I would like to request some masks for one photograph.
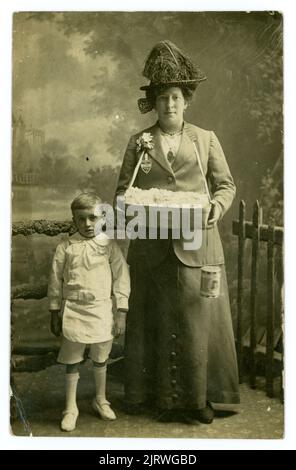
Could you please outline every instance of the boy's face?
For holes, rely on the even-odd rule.
[[[87,238],[92,238],[99,234],[104,223],[104,217],[100,210],[98,206],[93,207],[84,209],[78,209],[74,210],[73,215],[73,220],[78,230],[81,235]]]

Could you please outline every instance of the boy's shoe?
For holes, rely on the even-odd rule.
[[[116,418],[116,416],[113,410],[111,409],[110,404],[108,401],[106,401],[99,403],[97,402],[96,398],[94,398],[92,404],[93,409],[100,415],[103,420],[115,420]]]
[[[69,432],[75,430],[76,426],[76,423],[79,413],[78,409],[74,410],[65,410],[63,413],[63,418],[61,424],[61,430]]]

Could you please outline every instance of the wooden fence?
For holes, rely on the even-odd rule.
[[[263,225],[263,212],[257,200],[254,206],[252,221],[245,221],[245,203],[241,200],[239,208],[239,220],[233,221],[233,234],[238,237],[238,276],[237,299],[237,351],[240,382],[242,381],[243,371],[244,338],[242,329],[243,311],[244,278],[247,261],[246,256],[246,240],[250,239],[252,244],[250,290],[249,318],[250,322],[249,339],[249,373],[250,384],[251,388],[256,388],[257,360],[257,352],[263,352],[265,359],[266,392],[269,397],[274,396],[274,376],[275,360],[280,361],[281,371],[283,367],[283,336],[280,326],[280,335],[275,334],[275,314],[276,310],[275,299],[276,281],[280,292],[280,304],[277,311],[282,315],[283,309],[283,251],[284,231],[282,227]],[[267,248],[266,253],[266,309],[265,324],[264,347],[260,346],[258,339],[257,316],[258,304],[257,300],[258,294],[258,274],[259,250],[261,243],[265,243]],[[275,267],[275,248],[280,250],[280,260]],[[281,342],[281,352],[275,352],[275,346]],[[276,268],[280,275],[275,279]],[[281,392],[282,390],[282,373],[281,375]]]

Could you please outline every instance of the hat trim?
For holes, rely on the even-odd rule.
[[[206,77],[201,77],[203,78],[188,80],[175,80],[166,82],[152,83],[152,82],[148,85],[141,86],[140,89],[140,90],[146,90],[160,86],[173,85],[180,85],[185,84],[183,85],[189,84],[193,84],[201,82],[206,80],[208,78]]]
[[[138,100],[138,107],[141,113],[141,114],[145,114],[153,110],[153,106],[152,106],[150,101],[146,98],[141,98],[139,99]]]

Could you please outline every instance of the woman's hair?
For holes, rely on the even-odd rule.
[[[72,201],[71,205],[71,209],[72,213],[76,210],[82,209],[86,209],[102,204],[102,202],[101,198],[94,193],[92,192],[86,192],[80,194]]]
[[[151,104],[154,109],[156,101],[157,96],[173,86],[175,85],[159,85],[157,86],[153,86],[146,90],[146,98]],[[193,96],[196,86],[182,85],[176,85],[176,87],[180,89],[182,92],[184,98],[187,102],[191,100]]]

